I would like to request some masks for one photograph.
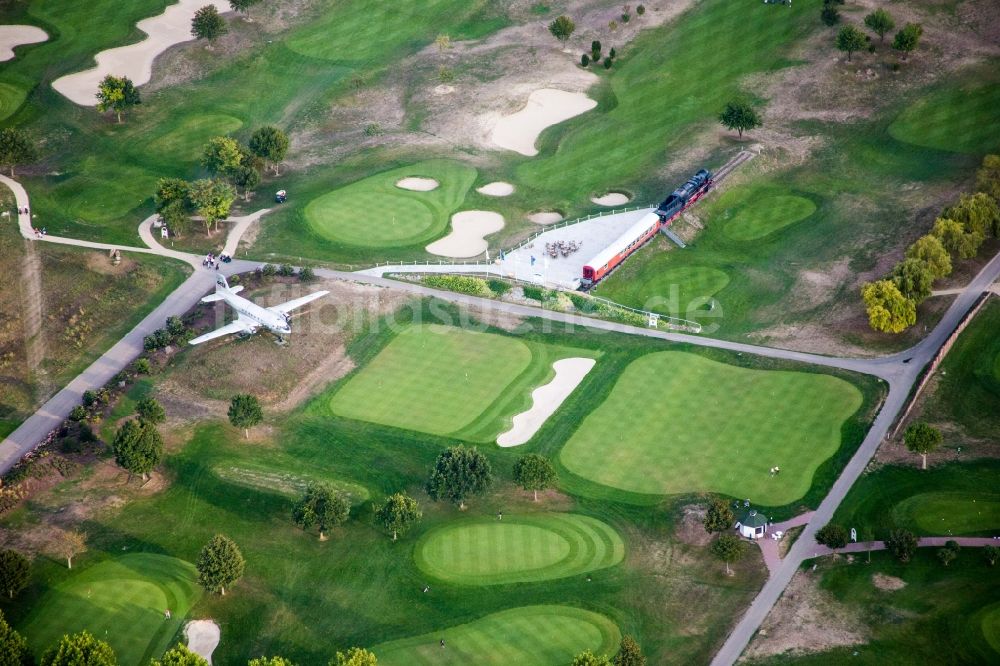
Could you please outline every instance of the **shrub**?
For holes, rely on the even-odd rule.
[[[588,54],[584,53],[581,57],[581,66],[585,68],[589,66],[590,62],[590,57]]]
[[[241,281],[240,275],[236,274],[235,274],[228,278],[228,282],[232,285],[239,284]]]
[[[605,69],[610,69],[612,65],[612,57],[608,56],[604,58],[603,63]]]
[[[492,293],[498,297],[501,297],[512,289],[512,287],[509,283],[496,279],[491,279],[487,281],[487,286]]]
[[[180,317],[175,316],[167,317],[166,324],[166,328],[171,336],[178,336],[182,334],[186,328],[184,323]]]
[[[285,263],[278,268],[278,275],[285,277],[290,277],[294,275],[295,271],[294,267],[289,264]]]
[[[81,405],[76,405],[71,411],[69,415],[70,420],[79,422],[87,418],[87,412],[86,408]]]
[[[299,277],[300,281],[306,282],[311,281],[315,279],[315,275],[314,270],[310,267],[302,267],[299,272]]]
[[[612,60],[616,58],[617,56],[617,52],[616,50],[613,46],[609,51],[609,56]]]
[[[82,404],[86,407],[90,407],[97,401],[97,397],[94,391],[90,390],[85,390],[82,396]]]
[[[624,23],[628,23],[630,20],[630,14],[626,13],[622,13],[621,17],[621,21],[624,25]]]
[[[591,46],[591,56],[594,61],[599,60],[602,49],[602,43],[598,40],[593,40]]]
[[[827,4],[821,11],[821,21],[827,26],[834,26],[840,19],[838,10]]]
[[[546,290],[536,286],[528,285],[523,287],[523,291],[525,298],[540,301],[544,301],[546,296]]]
[[[277,268],[274,264],[266,263],[261,269],[261,274],[266,277],[270,277],[274,276],[277,272]]]
[[[491,297],[492,293],[486,281],[482,279],[473,277],[450,275],[431,275],[423,279],[423,283],[429,287],[447,290],[476,296]]]
[[[140,358],[135,361],[133,366],[136,373],[141,374],[147,375],[151,373],[151,366],[150,361],[146,358]]]
[[[643,16],[646,10],[644,6],[644,5],[641,4],[636,7],[636,12],[638,16]]]
[[[383,134],[383,129],[379,123],[369,123],[364,130],[365,135],[373,137]]]
[[[443,66],[439,68],[438,75],[439,82],[446,83],[454,82],[455,76],[454,72],[450,67]]]

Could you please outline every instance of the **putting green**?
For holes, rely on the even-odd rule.
[[[893,519],[898,525],[914,525],[925,533],[958,536],[985,532],[1000,529],[1000,495],[987,493],[984,489],[983,493],[959,492],[930,492],[914,495],[897,504],[892,510]]]
[[[57,642],[63,634],[86,630],[111,644],[122,664],[145,664],[153,657],[159,657],[174,639],[188,613],[201,594],[194,566],[182,560],[162,555],[144,553],[125,555],[96,565],[81,571],[50,591],[38,602],[22,631],[38,655]],[[167,608],[171,611],[172,619],[165,619],[164,612]]]
[[[596,654],[614,654],[621,637],[618,627],[608,617],[570,606],[540,605],[510,609],[489,615],[472,622],[416,637],[385,643],[374,648],[380,665],[385,666],[496,664],[506,666],[512,664],[523,666],[563,666],[571,662],[575,655],[589,649]],[[440,647],[440,640],[445,640],[445,648]]]
[[[172,129],[156,137],[148,143],[147,150],[159,157],[180,163],[194,162],[198,160],[205,145],[211,138],[228,135],[238,130],[243,126],[243,122],[235,117],[223,114],[204,114],[185,119]]]
[[[299,497],[310,482],[321,482],[348,496],[354,505],[368,499],[370,495],[366,488],[357,484],[319,474],[313,475],[305,475],[270,464],[256,464],[244,461],[217,463],[212,468],[216,476],[225,481],[248,488],[295,498]]]
[[[991,83],[947,87],[924,97],[904,110],[889,127],[890,136],[900,141],[929,148],[962,153],[985,153],[1000,147],[1000,135],[995,128],[1000,127],[1000,84]]]
[[[745,202],[725,212],[729,219],[724,228],[725,235],[734,240],[743,241],[755,240],[771,234],[778,230],[802,220],[813,214],[816,209],[815,203],[809,199],[793,195],[769,195],[761,196],[758,191],[756,195],[743,197]]]
[[[837,450],[841,442],[841,425],[863,404],[860,391],[846,381],[827,375],[803,372],[753,370],[717,362],[687,352],[656,352],[636,359],[625,370],[602,405],[586,417],[559,454],[563,465],[572,473],[597,483],[630,492],[656,495],[693,492],[717,492],[771,506],[787,504],[805,495],[820,464]],[[777,476],[768,472],[775,465],[782,469]]]
[[[314,231],[325,238],[352,245],[375,247],[401,246],[426,242],[439,236],[447,226],[451,215],[461,204],[477,176],[475,169],[456,162],[441,160],[432,160],[378,174],[322,195],[305,206],[305,219]],[[405,190],[395,186],[396,181],[409,176],[428,177],[439,181],[439,188],[426,192]]]
[[[996,652],[1000,653],[1000,604],[996,604],[984,613],[981,623],[983,634],[987,642]]]
[[[452,522],[427,533],[418,544],[415,556],[418,567],[427,574],[443,580],[468,585],[505,584],[538,581],[567,577],[613,566],[623,560],[625,551],[624,542],[614,529],[599,520],[576,514],[545,513],[520,515],[504,515],[502,522],[487,516]]]
[[[24,89],[9,83],[0,82],[0,121],[4,120],[15,112],[23,103],[26,97],[26,92]]]

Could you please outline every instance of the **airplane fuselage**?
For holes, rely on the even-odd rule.
[[[226,293],[223,300],[237,312],[240,317],[250,325],[254,327],[263,327],[279,336],[288,335],[291,331],[290,326],[285,317],[258,305],[247,299],[231,293]]]

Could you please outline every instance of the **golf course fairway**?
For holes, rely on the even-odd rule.
[[[575,655],[588,649],[597,654],[614,654],[621,638],[618,628],[608,617],[585,610],[567,606],[541,605],[516,608],[492,614],[471,622],[416,637],[385,643],[374,648],[380,666],[449,665],[460,666],[492,664],[499,666],[563,666],[571,662]]]
[[[429,575],[451,582],[470,585],[504,584],[539,581],[567,577],[613,566],[624,559],[625,547],[621,537],[610,526],[596,519],[576,514],[544,513],[521,515],[504,515],[501,521],[488,516],[454,521],[427,533],[417,546],[415,555],[418,567]]]

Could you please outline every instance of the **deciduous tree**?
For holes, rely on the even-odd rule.
[[[744,100],[737,99],[729,102],[719,116],[719,122],[729,130],[737,130],[740,138],[745,131],[749,131],[761,126],[762,122],[761,118],[757,112],[750,103]]]
[[[40,666],[117,666],[117,657],[109,644],[96,638],[86,631],[75,634],[64,635],[58,644],[49,649],[43,656],[40,662]]]
[[[280,129],[274,126],[264,126],[255,131],[251,137],[248,145],[251,152],[270,163],[275,176],[277,176],[280,163],[285,159],[290,143],[286,134]]]
[[[30,561],[18,551],[11,549],[0,550],[0,589],[8,594],[8,598],[12,598],[27,586],[30,574]]]
[[[218,180],[202,179],[191,183],[189,194],[190,201],[198,215],[202,216],[206,229],[206,235],[210,236],[212,224],[218,226],[218,221],[226,218],[229,214],[232,204],[235,199],[235,192],[229,184]]]
[[[604,655],[595,655],[589,650],[577,655],[574,659],[571,666],[612,666],[612,664],[608,657]]]
[[[513,476],[516,483],[526,490],[533,491],[534,499],[537,503],[537,494],[539,490],[544,490],[552,486],[556,482],[557,476],[555,469],[549,459],[538,454],[528,454],[518,458],[513,467]]]
[[[15,177],[15,167],[24,164],[37,160],[37,153],[33,144],[26,133],[15,127],[0,128],[0,167],[8,168],[11,178]]]
[[[637,641],[630,635],[626,634],[621,639],[618,652],[615,656],[612,661],[613,666],[646,666],[647,661]]]
[[[916,306],[914,302],[903,295],[894,281],[885,279],[864,284],[861,292],[868,316],[870,325],[873,330],[890,333],[900,333],[916,322]]]
[[[165,653],[160,660],[155,660],[151,661],[150,666],[209,666],[209,662],[199,655],[192,652],[184,645],[180,643]]]
[[[745,544],[741,539],[734,535],[730,534],[721,534],[713,543],[711,547],[712,552],[720,559],[724,561],[726,565],[726,574],[732,574],[729,564],[736,561],[742,557],[745,552]]]
[[[250,8],[260,2],[260,0],[229,0],[229,4],[232,10],[239,13],[243,13],[246,17],[249,13]]]
[[[159,424],[164,422],[166,417],[164,408],[154,397],[146,397],[139,400],[136,405],[136,413],[139,419],[148,424]]]
[[[994,201],[1000,202],[1000,155],[992,154],[984,156],[981,167],[977,170],[976,185],[977,190],[986,194],[991,197]],[[1000,231],[994,231],[995,235],[1000,235]]]
[[[228,32],[228,27],[225,20],[219,13],[216,7],[212,5],[207,5],[197,10],[191,22],[191,34],[197,39],[207,39],[211,45],[219,37]]]
[[[235,427],[244,429],[245,433],[245,438],[249,439],[249,428],[253,427],[259,424],[263,421],[263,413],[258,399],[253,394],[238,394],[233,396],[228,412],[228,416],[231,424]]]
[[[5,619],[1,610],[0,612],[0,666],[28,666],[34,663],[26,639],[10,626]]]
[[[907,564],[918,547],[918,538],[911,532],[904,529],[897,529],[892,531],[885,542],[886,546],[890,553],[902,562]]]
[[[849,534],[846,528],[838,524],[830,523],[816,531],[816,541],[821,544],[835,550],[842,548],[846,546],[849,538]]]
[[[261,174],[259,170],[251,166],[244,164],[235,169],[230,175],[233,185],[244,190],[244,201],[249,201],[251,193],[261,183]]]
[[[925,263],[917,259],[905,259],[897,264],[890,275],[890,278],[904,296],[918,304],[930,296],[934,277]]]
[[[245,561],[237,545],[230,538],[217,533],[202,550],[196,564],[199,583],[210,592],[218,592],[225,596],[225,588],[230,587],[242,577],[245,569]]]
[[[886,10],[880,8],[865,16],[864,21],[865,25],[880,37],[880,42],[884,42],[884,35],[894,29],[895,23],[891,16]]]
[[[346,653],[337,652],[334,659],[330,661],[330,666],[378,666],[377,657],[373,652],[362,648],[354,647],[349,649]]]
[[[723,533],[733,528],[735,521],[735,517],[731,508],[728,502],[720,499],[715,499],[709,503],[703,523],[705,528],[708,533]]]
[[[549,24],[548,28],[551,34],[562,42],[566,42],[571,36],[575,30],[575,23],[567,15],[560,15]]]
[[[465,509],[465,500],[470,497],[484,494],[491,487],[493,479],[490,461],[475,447],[469,448],[459,445],[447,449],[439,455],[426,484],[427,493],[434,500],[446,500],[458,504],[461,510]]]
[[[318,527],[320,540],[325,540],[325,532],[333,527],[343,524],[348,518],[350,510],[350,503],[343,495],[334,491],[328,484],[310,484],[302,497],[293,508],[293,517],[296,523],[304,529],[309,529],[314,526]]]
[[[931,234],[918,238],[907,250],[904,257],[917,259],[925,263],[935,279],[946,277],[952,272],[952,264],[950,256],[939,239]]]
[[[866,43],[865,37],[863,33],[852,25],[844,25],[838,32],[836,39],[836,45],[838,49],[847,53],[848,62],[851,61],[853,52],[858,51],[865,47]]]
[[[271,657],[261,657],[249,660],[248,662],[248,666],[296,666],[292,661],[280,656],[273,656]]]
[[[416,500],[403,493],[396,493],[386,498],[384,502],[375,508],[375,519],[392,537],[393,541],[397,540],[398,535],[406,532],[412,524],[422,517],[422,513]]]
[[[821,21],[827,26],[832,26],[839,22],[840,18],[839,12],[836,8],[829,4],[825,4],[821,11]]]
[[[999,558],[1000,560],[1000,548],[990,545],[988,545],[983,548],[983,554],[990,566],[994,566]]]
[[[148,479],[148,475],[161,459],[163,452],[163,440],[159,433],[153,425],[137,419],[129,419],[119,428],[114,438],[112,445],[117,463],[131,474],[139,474],[144,480]]]
[[[219,175],[229,178],[238,169],[242,162],[243,153],[238,142],[230,137],[221,136],[213,138],[205,145],[201,159],[202,164],[212,175]]]
[[[157,188],[154,198],[157,212],[160,212],[172,203],[177,202],[185,202],[189,194],[189,183],[183,179],[177,178],[160,178],[157,183]]]
[[[975,257],[984,239],[983,233],[977,232],[967,232],[964,226],[958,221],[942,218],[937,218],[931,233],[939,239],[944,247],[952,256],[956,256],[961,259],[967,259]]]
[[[919,40],[922,35],[922,28],[921,24],[915,23],[908,23],[896,34],[892,44],[892,48],[900,52],[905,60],[912,51],[917,47]]]
[[[960,222],[967,233],[979,233],[984,237],[988,235],[1000,235],[1000,207],[995,199],[984,192],[977,192],[973,195],[962,193],[958,202],[944,211],[942,217]]]
[[[918,422],[909,426],[904,433],[904,442],[908,451],[922,455],[922,468],[926,470],[927,462],[927,455],[931,453],[939,447],[943,442],[943,436],[940,430],[924,422]]]
[[[72,569],[72,561],[74,557],[86,551],[87,547],[86,540],[86,535],[80,530],[62,530],[53,536],[47,545],[48,551],[57,556],[64,558],[66,561],[68,569]]]
[[[119,77],[108,74],[99,84],[97,95],[98,102],[97,109],[103,113],[110,110],[116,113],[118,123],[122,123],[122,114],[128,109],[141,103],[140,95],[130,78],[125,76]]]

